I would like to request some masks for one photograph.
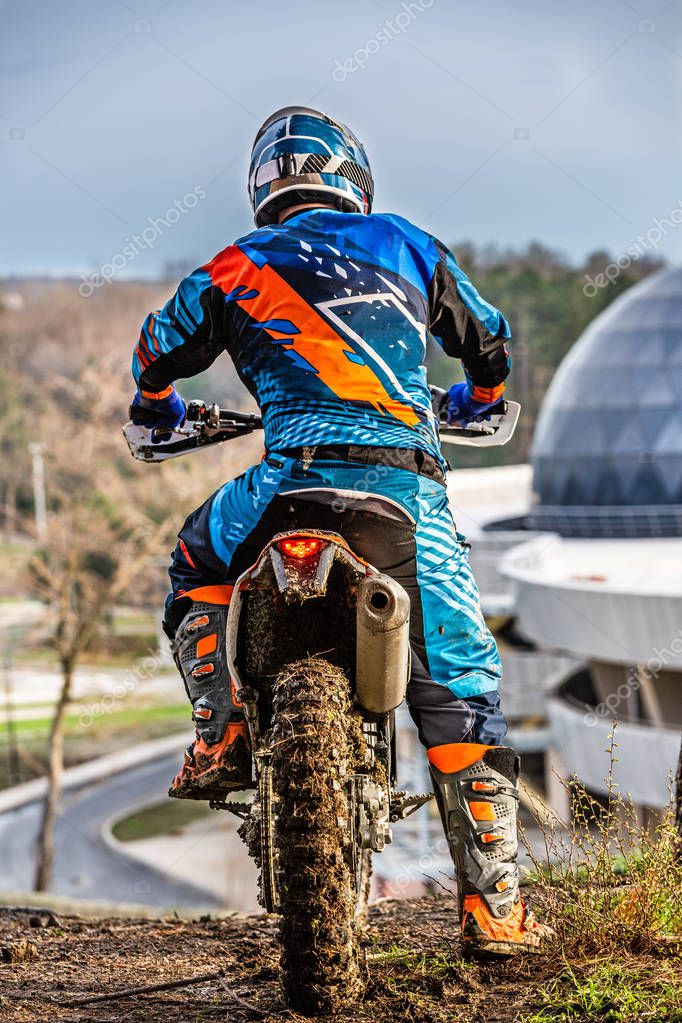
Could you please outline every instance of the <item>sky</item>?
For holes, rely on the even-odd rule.
[[[622,254],[639,234],[653,253],[682,263],[682,228],[670,215],[682,207],[682,0],[554,0],[474,0],[352,0],[313,3],[309,0],[59,0],[0,0],[0,275],[92,273],[115,260],[120,277],[158,277],[169,264],[200,265],[253,226],[246,187],[249,149],[262,119],[289,103],[315,106],[350,124],[366,145],[377,184],[375,210],[401,213],[450,244],[466,241],[521,248],[534,238],[576,260],[599,248]]]

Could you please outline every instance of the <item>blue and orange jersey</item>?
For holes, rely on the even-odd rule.
[[[346,213],[320,208],[296,213],[281,224],[257,229],[221,251],[215,258],[185,278],[165,308],[146,317],[133,358],[133,374],[140,390],[152,394],[162,392],[171,382],[203,372],[223,350],[229,353],[241,378],[261,409],[268,452],[333,443],[422,449],[440,460],[437,426],[431,408],[425,365],[427,338],[431,334],[451,356],[461,359],[474,397],[483,402],[498,400],[510,367],[505,343],[511,332],[500,311],[483,300],[444,244],[396,215]]]

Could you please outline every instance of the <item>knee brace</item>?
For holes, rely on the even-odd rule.
[[[516,829],[518,797],[519,758],[511,748],[465,744],[440,747],[427,751],[434,788],[446,835],[457,870],[460,908],[466,895],[477,894],[484,899],[494,917],[504,917],[509,913],[518,897],[518,841]]]
[[[171,646],[175,661],[183,679],[187,693],[193,707],[193,718],[198,734],[208,746],[221,742],[230,720],[242,718],[241,705],[236,701],[227,665],[226,640],[227,606],[202,603],[192,603],[191,608],[178,625]]]

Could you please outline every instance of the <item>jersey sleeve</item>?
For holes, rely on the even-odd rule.
[[[149,314],[143,323],[139,340],[133,355],[132,370],[135,381],[139,389],[152,395],[157,394],[165,389],[178,378],[194,376],[208,368],[224,348],[215,334],[212,315],[213,285],[207,269],[200,268],[182,280],[175,294],[161,310]]]
[[[481,297],[450,251],[442,243],[433,239],[438,257],[428,289],[430,331],[448,355],[461,359],[472,396],[477,401],[488,404],[496,402],[504,391],[504,382],[510,371],[509,354],[505,343],[511,336],[508,322],[497,309]]]

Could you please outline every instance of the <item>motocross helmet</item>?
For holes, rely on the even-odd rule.
[[[277,222],[279,212],[286,207],[300,203],[323,202],[345,212],[370,213],[374,189],[370,166],[363,146],[350,129],[323,113],[307,107],[288,106],[272,114],[259,129],[252,149],[248,187],[257,227]]]

